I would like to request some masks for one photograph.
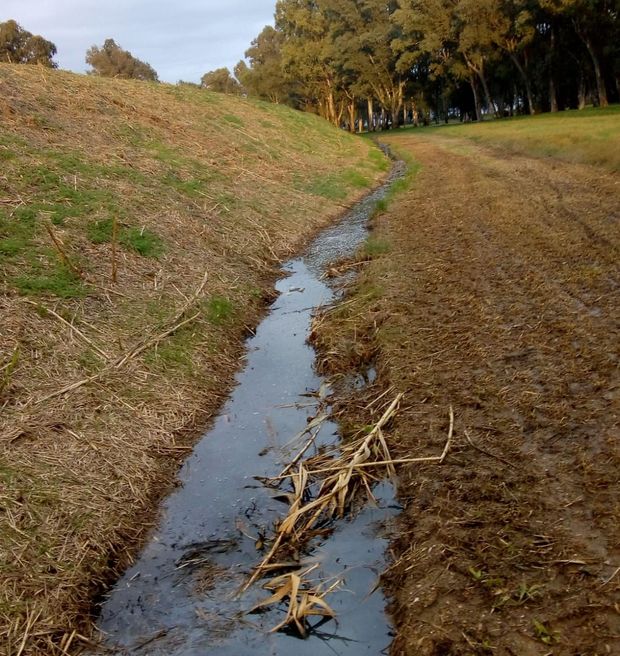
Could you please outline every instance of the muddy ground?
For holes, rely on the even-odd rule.
[[[368,398],[392,385],[407,396],[391,434],[393,453],[398,457],[439,454],[447,438],[450,406],[455,414],[454,444],[445,463],[404,465],[400,470],[400,498],[404,508],[393,550],[394,564],[384,576],[397,633],[391,652],[393,656],[484,654],[523,656],[620,654],[620,501],[619,497],[620,331],[620,184],[617,176],[591,167],[518,156],[435,134],[394,136],[392,145],[411,154],[422,166],[410,190],[400,196],[376,222],[371,250],[378,254],[367,266],[343,308],[322,323],[323,367],[333,371],[374,361],[380,374],[373,388],[348,401],[343,417],[355,425]]]

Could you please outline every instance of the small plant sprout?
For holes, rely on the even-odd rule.
[[[559,640],[559,635],[557,632],[553,632],[548,626],[534,618],[533,622],[535,634],[537,639],[544,643],[545,645],[549,645],[553,644]]]

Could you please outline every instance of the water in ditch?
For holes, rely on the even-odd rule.
[[[378,577],[385,565],[384,556],[389,537],[389,524],[398,511],[390,483],[382,483],[374,490],[378,506],[365,506],[352,516],[338,522],[330,535],[314,543],[302,559],[319,567],[311,574],[321,580],[342,580],[342,585],[326,599],[337,614],[337,620],[317,619],[307,640],[282,632],[269,632],[283,617],[281,608],[255,615],[246,612],[269,594],[257,584],[241,595],[235,594],[261,557],[256,540],[261,535],[270,535],[274,521],[285,514],[286,506],[255,478],[276,476],[301,446],[290,442],[321,409],[326,383],[314,370],[315,353],[307,343],[313,311],[333,301],[337,292],[321,280],[324,272],[337,259],[354,253],[367,235],[367,222],[377,201],[384,197],[394,180],[402,175],[405,165],[396,162],[388,182],[357,204],[338,224],[322,232],[302,256],[283,265],[286,276],[276,285],[280,294],[248,343],[245,365],[237,377],[237,384],[214,424],[197,445],[178,475],[179,487],[164,501],[158,526],[133,566],[123,575],[104,602],[98,624],[106,653],[163,656],[210,656],[289,655],[302,656],[384,654],[392,638]],[[316,446],[338,443],[337,426],[327,420],[323,422]]]

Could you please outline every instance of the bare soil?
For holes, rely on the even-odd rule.
[[[407,396],[393,427],[390,447],[395,458],[439,454],[446,440],[450,406],[456,415],[454,444],[444,464],[401,466],[399,494],[403,509],[393,547],[393,564],[384,577],[397,634],[390,653],[394,656],[489,654],[520,656],[620,654],[620,373],[620,180],[614,173],[587,166],[534,158],[481,147],[437,133],[393,136],[392,145],[411,154],[422,167],[411,187],[375,222],[374,241],[389,244],[389,252],[371,260],[343,307],[323,318],[319,335],[325,368],[337,372],[374,363],[380,375],[372,388],[342,400],[341,409],[346,425],[362,422],[367,399],[391,386]]]

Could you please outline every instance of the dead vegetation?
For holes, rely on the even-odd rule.
[[[258,603],[250,612],[257,612],[261,610],[288,600],[285,616],[270,632],[274,632],[290,628],[300,636],[305,638],[308,634],[308,619],[314,617],[335,618],[335,613],[325,600],[326,596],[339,586],[339,580],[324,588],[321,584],[313,585],[306,580],[308,576],[317,566],[313,566],[297,573],[291,572],[269,579],[262,587],[267,590],[272,591],[272,595]]]
[[[341,205],[359,195],[361,189],[343,186],[338,200],[309,187],[308,182],[337,177],[343,169],[358,168],[371,184],[380,174],[367,144],[325,126],[318,119],[279,108],[188,88],[101,79],[30,67],[1,66],[0,71],[0,352],[0,654],[74,654],[90,636],[92,600],[129,561],[152,524],[157,500],[165,493],[182,459],[228,392],[241,355],[243,338],[258,320],[277,274],[275,265],[341,211]]]
[[[331,532],[335,520],[344,518],[363,496],[371,503],[375,502],[372,489],[376,483],[386,478],[395,478],[395,465],[419,463],[443,463],[449,451],[453,439],[454,415],[450,407],[450,424],[446,443],[440,455],[395,460],[390,453],[384,430],[395,417],[404,395],[400,392],[385,406],[385,394],[369,403],[364,410],[371,416],[384,407],[375,425],[366,426],[344,442],[305,458],[302,457],[315,440],[318,430],[313,434],[279,476],[264,481],[274,488],[290,488],[279,496],[285,496],[289,504],[289,511],[276,525],[271,547],[242,588],[242,593],[259,579],[266,578],[281,570],[298,569],[269,579],[262,587],[274,593],[258,604],[253,611],[276,605],[288,599],[288,607],[285,618],[271,630],[294,629],[304,638],[308,632],[308,618],[317,615],[326,618],[336,618],[335,614],[325,600],[329,593],[339,587],[340,581],[312,584],[306,579],[319,565],[304,569],[300,560],[313,538]],[[309,425],[308,433],[328,417],[320,413]]]
[[[612,654],[620,651],[619,439],[620,245],[618,238],[618,178],[611,172],[591,167],[503,154],[446,137],[437,133],[393,136],[393,146],[410,152],[422,166],[412,187],[376,219],[374,238],[389,244],[389,254],[378,254],[366,265],[345,302],[325,313],[312,336],[319,347],[321,371],[343,375],[338,410],[346,429],[367,419],[368,396],[402,389],[408,399],[392,422],[388,446],[394,460],[405,459],[425,449],[441,449],[446,429],[445,408],[452,404],[455,413],[454,442],[441,468],[423,464],[398,466],[400,500],[404,507],[393,549],[393,563],[384,576],[397,634],[391,653],[395,656],[502,654],[517,656]],[[367,390],[353,393],[346,383],[350,370],[364,372],[371,366],[377,369],[377,381]]]

